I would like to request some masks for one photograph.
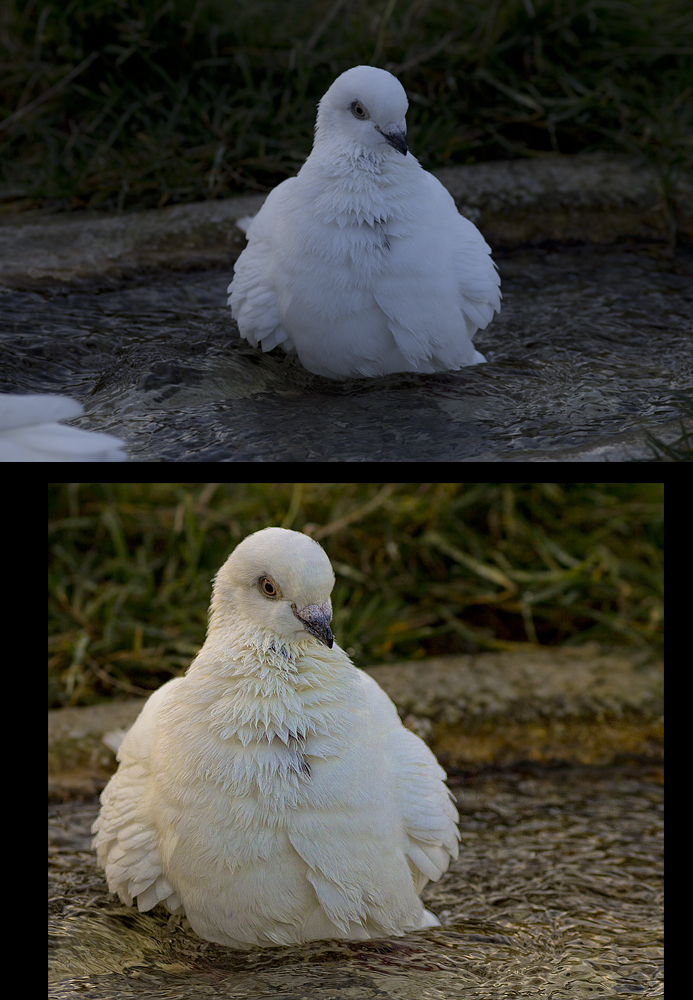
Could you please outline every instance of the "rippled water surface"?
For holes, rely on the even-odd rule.
[[[503,1000],[519,997],[576,1000],[599,997],[638,998],[661,996],[661,773],[657,767],[522,769],[451,780],[461,813],[462,850],[459,859],[439,883],[425,893],[427,906],[439,915],[444,926],[398,938],[367,942],[316,942],[304,946],[236,952],[202,941],[166,913],[140,914],[110,898],[89,850],[89,827],[98,810],[96,802],[61,805],[52,809],[51,997],[126,998],[135,997],[177,1000],[199,997],[305,1000],[396,998],[403,1000]]]
[[[79,425],[115,432],[126,439],[130,456],[139,461],[353,461],[520,460],[528,454],[596,445],[645,427],[655,431],[679,416],[671,392],[693,387],[693,256],[682,252],[673,258],[656,249],[583,248],[496,253],[503,281],[503,312],[476,340],[491,363],[454,373],[398,376],[340,383],[314,376],[277,351],[267,356],[239,341],[225,304],[228,271],[161,275],[117,288],[90,286],[82,290],[54,287],[31,291],[0,290],[0,337],[4,346],[0,391],[64,392],[78,397],[88,408]]]

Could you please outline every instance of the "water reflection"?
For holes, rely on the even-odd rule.
[[[351,379],[341,384],[309,374],[296,361],[287,363],[280,351],[267,356],[243,343],[233,331],[225,299],[228,271],[149,276],[121,287],[51,287],[36,291],[0,290],[0,337],[4,347],[2,391],[50,391],[76,396],[88,409],[82,424],[126,438],[132,458],[143,461],[380,461],[521,458],[526,449],[552,451],[604,442],[646,426],[655,431],[678,416],[672,391],[693,388],[691,256],[682,251],[672,258],[653,248],[579,247],[498,253],[504,296],[502,312],[478,339],[490,362],[454,373],[391,376],[375,380]]]

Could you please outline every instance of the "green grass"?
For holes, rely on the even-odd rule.
[[[410,96],[409,135],[412,150],[426,167],[512,157],[602,149],[642,153],[658,166],[666,189],[677,169],[690,158],[693,115],[693,8],[689,0],[376,0],[253,0],[8,0],[0,14],[0,43],[2,47],[0,149],[2,209],[128,209],[223,197],[245,190],[265,191],[296,171],[310,150],[316,102],[339,72],[361,62],[389,68],[400,77]]]
[[[653,462],[688,462],[693,461],[693,430],[690,425],[690,421],[693,416],[693,398],[688,394],[676,390],[672,395],[673,401],[677,406],[681,415],[681,433],[678,439],[668,444],[659,439],[648,431],[646,436],[654,455]],[[687,417],[687,424],[683,421]]]
[[[321,542],[335,566],[337,581],[333,595],[335,635],[359,666],[452,653],[582,644],[590,639],[608,645],[626,644],[659,651],[662,640],[662,484],[497,484],[136,484],[52,484],[49,491],[49,692],[51,706],[91,703],[107,696],[145,694],[186,669],[204,640],[212,577],[238,541],[261,527],[276,525],[306,531]]]

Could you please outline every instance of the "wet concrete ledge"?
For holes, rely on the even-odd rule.
[[[611,764],[625,758],[660,760],[662,753],[662,666],[647,650],[609,649],[590,644],[572,649],[547,649],[454,656],[376,667],[367,670],[394,701],[405,725],[427,741],[445,767],[471,768],[512,765],[524,760],[544,764]],[[99,791],[116,766],[113,753],[102,742],[103,735],[115,729],[129,727],[140,712],[145,699],[132,699],[90,707],[57,709],[49,712],[49,795],[55,801],[89,797]]]
[[[605,244],[625,239],[693,242],[693,176],[683,173],[673,182],[669,207],[660,178],[650,166],[634,157],[596,153],[573,156],[548,155],[537,159],[495,162],[433,171],[453,195],[460,211],[474,222],[493,246],[510,246],[554,240]],[[258,211],[265,198],[261,194],[119,215],[72,214],[48,216],[36,213],[0,218],[0,282],[13,287],[27,287],[56,282],[79,283],[96,279],[118,281],[163,268],[187,270],[229,266],[246,244],[235,220]]]

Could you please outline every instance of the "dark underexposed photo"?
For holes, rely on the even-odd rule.
[[[693,5],[685,0],[162,0],[4,0],[0,19],[0,462],[689,462],[693,421]]]

